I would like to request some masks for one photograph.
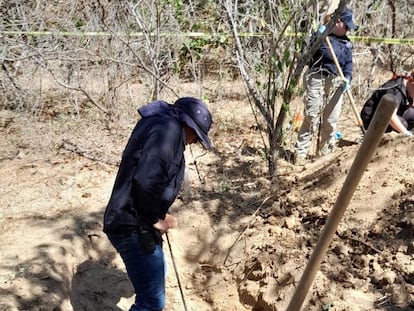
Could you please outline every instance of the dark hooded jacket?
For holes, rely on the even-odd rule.
[[[365,103],[361,111],[360,115],[363,122],[364,128],[367,129],[381,100],[385,94],[389,94],[395,96],[398,104],[397,113],[398,116],[402,116],[409,107],[409,103],[413,100],[407,95],[407,91],[402,77],[396,79],[392,79],[388,81],[376,90],[373,93],[369,99]],[[392,130],[390,126],[386,131],[388,132]]]
[[[350,81],[352,80],[353,63],[352,58],[352,44],[347,36],[337,36],[331,33],[328,37],[330,40],[332,46],[345,77]],[[327,44],[324,41],[319,48],[313,56],[310,65],[309,63],[310,70],[314,72],[319,71],[325,72],[333,74],[337,76],[339,75],[334,61],[332,57]],[[311,40],[311,42],[317,38],[317,34],[314,34]]]
[[[142,118],[135,127],[124,150],[110,199],[104,215],[104,233],[125,233],[137,228],[138,219],[150,225],[154,224],[160,219],[164,219],[169,208],[176,198],[181,187],[184,174],[184,166],[185,134],[183,125],[180,119],[180,112],[174,106],[162,101],[155,101],[143,107],[138,110]]]

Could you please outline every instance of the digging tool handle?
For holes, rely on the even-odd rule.
[[[397,100],[391,95],[384,95],[381,100],[361,145],[358,151],[333,208],[328,217],[327,221],[310,258],[286,311],[300,311],[302,305],[316,274],[319,269],[322,260],[336,231],[340,221],[367,166],[385,130],[388,125],[392,114],[397,106]]]
[[[170,241],[168,234],[169,233],[165,233],[166,238],[167,240],[170,253],[173,266],[176,276],[177,281],[179,288],[183,304],[184,310],[184,311],[188,311],[184,294],[180,279],[177,267],[175,262],[175,258],[174,258]]]
[[[345,79],[345,77],[339,63],[334,50],[330,41],[328,35],[325,39],[327,45],[338,71],[339,75],[342,79]],[[348,89],[346,92],[350,101],[353,111],[357,119],[357,123],[360,127],[363,134],[365,134],[365,128],[363,127],[363,123],[361,118],[358,112],[352,95],[350,90]]]

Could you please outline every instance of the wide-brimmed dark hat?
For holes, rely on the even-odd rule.
[[[340,20],[346,25],[348,29],[353,30],[357,30],[358,28],[357,24],[356,26],[353,20],[353,13],[349,8],[345,8],[340,17]]]
[[[208,136],[208,131],[210,130],[212,123],[212,117],[206,105],[199,99],[191,97],[184,97],[177,100],[174,104],[175,107],[179,109],[182,113],[180,115],[181,121],[194,130],[198,136],[199,140],[206,149],[212,149],[212,144]]]

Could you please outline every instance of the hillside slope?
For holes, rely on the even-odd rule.
[[[261,148],[261,136],[251,116],[250,108],[242,95],[232,94],[209,103],[215,117],[212,136],[216,149],[207,154],[197,146],[187,153],[191,188],[186,188],[170,210],[178,217],[179,227],[169,233],[169,237],[189,310],[284,310],[299,279],[358,150],[358,131],[345,109],[341,129],[343,138],[334,154],[316,160],[303,167],[296,167],[281,159],[279,185],[274,189],[265,177],[266,169]],[[23,114],[2,111],[0,132],[0,236],[2,242],[0,248],[0,310],[127,310],[133,295],[121,261],[101,231],[101,220],[116,172],[116,163],[135,121],[134,112],[124,111],[129,117],[122,120],[109,130],[91,113],[78,119],[66,114],[55,117],[33,118]],[[414,246],[413,242],[414,178],[412,159],[414,141],[394,134],[387,134],[383,138],[352,199],[314,282],[304,310],[414,310]],[[167,279],[167,310],[184,310],[167,243],[163,243],[170,272]],[[197,158],[198,175],[192,159]]]

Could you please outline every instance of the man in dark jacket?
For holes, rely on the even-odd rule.
[[[357,26],[354,24],[352,11],[346,8],[342,13],[331,32],[327,37],[331,44],[345,78],[345,81],[342,80],[328,46],[324,41],[314,55],[312,61],[308,66],[308,70],[304,76],[304,83],[306,90],[306,95],[304,101],[304,119],[300,129],[295,147],[295,159],[298,165],[303,163],[307,157],[314,137],[318,137],[318,146],[316,151],[317,155],[323,155],[332,151],[335,143],[335,130],[340,116],[342,104],[342,95],[343,91],[348,89],[352,78],[353,63],[352,58],[352,45],[346,34],[352,30],[356,30]],[[321,34],[319,33],[314,34],[314,38]],[[345,87],[340,89],[341,84]]]
[[[137,110],[142,118],[135,127],[125,148],[109,202],[104,215],[104,231],[124,261],[128,275],[134,287],[136,296],[135,303],[130,309],[135,311],[152,310],[162,310],[165,305],[165,266],[161,235],[177,225],[176,220],[168,211],[178,194],[183,180],[185,164],[184,153],[185,145],[200,141],[206,149],[211,149],[211,142],[207,135],[212,123],[211,115],[205,104],[201,100],[190,97],[179,98],[173,106],[163,101],[155,101]]]
[[[398,106],[391,117],[389,125],[385,132],[395,131],[410,137],[413,136],[412,130],[414,127],[414,107],[413,103],[414,93],[414,71],[409,74],[404,76],[395,76],[373,92],[371,96],[365,103],[361,111],[361,118],[363,121],[364,128],[367,129],[381,100],[384,95],[389,94],[394,96],[398,104]]]

